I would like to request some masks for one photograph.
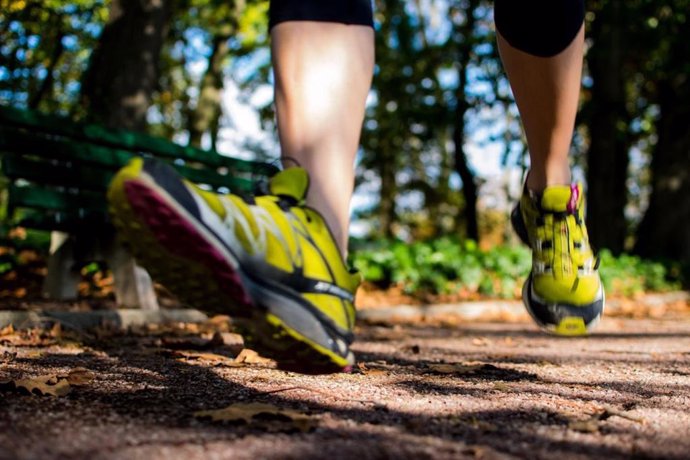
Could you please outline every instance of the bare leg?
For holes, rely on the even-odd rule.
[[[542,191],[546,186],[567,184],[571,181],[568,154],[573,134],[580,90],[583,57],[584,27],[582,27],[573,42],[562,52],[552,57],[537,57],[514,48],[499,34],[498,39],[499,51],[518,106],[528,142],[531,161],[531,166],[527,181],[527,187],[534,191]]]
[[[350,215],[349,208],[354,186],[354,160],[358,148],[366,98],[371,84],[374,62],[373,29],[369,27],[346,25],[338,23],[297,21],[280,23],[272,29],[272,48],[275,77],[275,98],[282,155],[296,160],[310,174],[310,187],[306,203],[320,212],[328,224],[343,254],[347,251],[348,230]]]

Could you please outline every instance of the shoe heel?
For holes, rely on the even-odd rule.
[[[525,245],[530,246],[529,239],[526,227],[518,204],[512,210],[510,218],[512,226],[514,230],[520,239]]]

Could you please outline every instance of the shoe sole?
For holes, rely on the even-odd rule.
[[[271,294],[244,276],[236,257],[200,223],[186,212],[173,198],[142,171],[135,171],[124,168],[113,180],[108,195],[113,222],[121,238],[131,249],[135,257],[151,274],[153,278],[159,280],[184,302],[202,310],[217,314],[228,314],[244,337],[247,346],[255,349],[267,357],[276,360],[281,368],[302,373],[328,373],[346,371],[354,362],[351,353],[343,357],[312,341],[254,299]]]
[[[543,331],[553,335],[574,337],[588,335],[598,324],[603,314],[605,303],[605,295],[602,284],[596,301],[588,305],[578,306],[562,303],[549,303],[542,301],[534,294],[532,284],[532,272],[522,287],[522,299],[526,309],[534,321]],[[517,235],[524,244],[530,247],[527,229],[522,218],[519,206],[515,206],[511,213],[511,223]],[[583,311],[587,315],[583,317]]]
[[[598,324],[603,314],[605,303],[605,296],[602,286],[596,301],[588,305],[578,306],[561,303],[548,303],[540,300],[534,294],[532,286],[532,275],[530,275],[523,285],[522,294],[522,299],[526,309],[537,325],[544,331],[553,335],[574,337],[588,335]]]

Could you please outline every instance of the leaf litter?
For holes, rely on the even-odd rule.
[[[261,356],[255,351],[250,349],[245,348],[237,355],[234,361],[239,364],[260,364],[265,365],[276,366],[275,361]]]
[[[48,374],[35,377],[13,379],[0,381],[0,390],[16,391],[33,395],[60,397],[65,396],[71,392],[74,387],[84,387],[90,385],[95,378],[95,373],[85,368],[78,367],[71,370],[66,374]]]
[[[488,366],[495,367],[490,365],[482,363],[429,363],[427,365],[428,373],[461,375],[470,375],[475,374]]]
[[[262,367],[266,367],[273,368],[277,366],[276,362],[267,358],[262,357],[255,351],[248,349],[243,349],[234,359],[228,356],[209,352],[198,352],[182,350],[173,351],[171,355],[175,357],[181,362],[198,361],[209,363],[216,366],[235,367],[244,367],[252,365],[258,365]]]
[[[646,424],[646,420],[639,417],[632,416],[626,412],[610,407],[603,407],[586,419],[582,420],[571,420],[567,426],[572,430],[584,433],[594,433],[599,432],[603,422],[609,418],[615,416],[619,417],[641,424]]]
[[[0,382],[0,388],[20,391],[35,395],[61,397],[70,393],[71,389],[69,381],[65,378],[60,378],[55,375],[44,375],[38,377],[22,379],[16,379],[4,382]]]
[[[80,345],[74,339],[75,331],[65,332],[60,322],[54,322],[49,329],[39,326],[26,329],[15,329],[12,324],[0,329],[0,344],[18,347],[47,347],[57,345],[73,348]]]
[[[221,409],[200,411],[194,412],[194,417],[202,419],[210,418],[213,422],[243,423],[252,427],[269,431],[299,431],[305,433],[314,430],[320,421],[320,417],[298,411],[282,408],[271,404],[261,403],[237,403]]]

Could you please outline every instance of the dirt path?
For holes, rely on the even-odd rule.
[[[231,359],[240,348],[227,333],[224,342],[204,343],[198,330],[152,331],[124,334],[78,335],[56,332],[22,342],[15,333],[0,341],[0,381],[47,375],[64,376],[77,366],[90,376],[72,386],[69,394],[60,397],[25,394],[6,383],[0,391],[0,458],[200,459],[205,458],[333,458],[688,458],[690,446],[690,316],[654,320],[605,319],[596,336],[588,339],[560,339],[543,335],[530,324],[467,324],[454,327],[426,326],[360,326],[356,348],[360,363],[353,373],[328,376],[303,376],[274,369],[265,364],[237,363]],[[272,404],[274,414],[251,418],[246,411],[242,414],[250,423],[216,422],[195,412],[252,402]],[[190,352],[184,348],[209,348]],[[288,409],[297,412],[274,415]]]

